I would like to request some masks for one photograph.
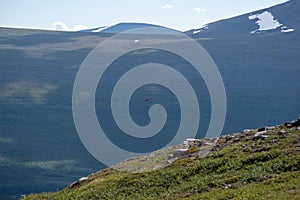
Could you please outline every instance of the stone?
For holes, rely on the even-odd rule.
[[[219,137],[214,137],[210,139],[211,142],[216,143],[219,139]]]
[[[206,142],[205,142],[201,145],[206,146],[213,146],[215,144],[209,141]]]
[[[266,128],[266,130],[274,130],[275,128],[275,126],[269,126],[264,128]]]
[[[202,149],[204,150],[200,150],[198,153],[199,158],[203,158],[207,156],[211,151],[211,149]]]
[[[277,133],[280,135],[283,135],[287,133],[285,130],[281,130]]]
[[[187,151],[189,150],[187,149],[179,149],[175,150],[175,152],[169,155],[168,160],[180,157],[181,156]]]
[[[88,177],[82,177],[78,180],[81,181],[83,181],[88,179]]]
[[[261,132],[266,130],[266,127],[260,127],[262,128],[258,128],[258,132]]]
[[[298,118],[298,119],[293,121],[287,122],[284,123],[284,126],[288,127],[286,128],[296,127],[300,126],[300,118]]]
[[[71,188],[75,188],[79,187],[82,183],[83,182],[89,179],[87,178],[89,177],[83,177],[81,178],[76,181],[72,183],[71,183],[69,187]]]
[[[227,141],[229,141],[235,138],[235,136],[233,135],[227,135],[226,140]]]
[[[247,133],[253,131],[252,129],[247,129],[243,130],[243,133]]]
[[[188,138],[184,141],[191,142],[195,142],[200,140],[198,139],[192,138]]]
[[[232,187],[232,185],[230,184],[227,185],[223,188],[227,189]]]
[[[264,139],[268,137],[267,135],[263,135],[267,133],[267,131],[260,131],[262,132],[258,132],[255,134],[253,139]]]
[[[187,147],[198,144],[200,141],[200,139],[190,138],[189,138],[185,139],[185,141],[183,143],[184,146]]]
[[[255,137],[257,137],[267,133],[268,132],[264,130],[264,131],[257,132],[254,136]]]

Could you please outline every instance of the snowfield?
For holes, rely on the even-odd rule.
[[[249,20],[253,20],[257,19],[257,21],[255,22],[259,27],[257,30],[251,31],[251,34],[258,33],[264,31],[273,30],[278,28],[281,27],[281,32],[284,33],[293,32],[294,30],[293,28],[289,28],[280,23],[278,19],[275,19],[275,18],[272,13],[268,11],[264,11],[263,13],[259,14],[250,15],[248,18]]]

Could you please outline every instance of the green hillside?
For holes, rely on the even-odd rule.
[[[106,169],[73,183],[63,190],[53,193],[46,193],[27,196],[26,200],[41,199],[225,199],[300,199],[300,118],[298,120],[278,126],[249,130],[216,138],[197,140],[188,140],[179,146],[161,150],[147,156],[131,159],[117,165],[112,169]]]

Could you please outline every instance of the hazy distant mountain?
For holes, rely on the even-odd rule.
[[[162,26],[150,24],[144,23],[119,23],[110,27],[109,26],[105,27],[101,27],[92,29],[83,30],[80,32],[93,32],[110,33],[118,33],[129,30],[137,28],[157,27],[162,27]]]
[[[78,31],[81,32],[92,32],[97,33],[95,32],[100,32],[110,27],[108,26],[104,26],[100,27],[94,28],[82,30]]]
[[[195,29],[187,31],[186,33],[195,37],[218,37],[244,35],[267,34],[295,33],[299,30],[300,26],[300,15],[299,11],[300,5],[300,1],[296,0],[290,0],[288,2],[264,9],[242,15],[228,19],[221,20],[216,22],[210,23],[206,25],[199,29]]]

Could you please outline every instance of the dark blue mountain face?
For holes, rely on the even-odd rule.
[[[0,199],[14,199],[19,198],[21,194],[26,194],[34,192],[55,191],[61,189],[77,179],[105,167],[88,153],[78,137],[73,120],[72,111],[72,93],[75,77],[81,64],[90,51],[98,44],[109,37],[111,33],[101,33],[96,34],[80,32],[70,33],[0,28],[0,168]],[[222,76],[227,94],[227,115],[223,134],[239,131],[244,129],[277,124],[300,117],[300,94],[298,90],[300,83],[300,38],[297,34],[299,17],[295,13],[299,1],[291,1],[284,4],[270,8],[270,12],[284,25],[294,28],[294,32],[282,33],[280,27],[277,31],[258,34],[251,34],[259,37],[248,37],[251,31],[258,29],[256,23],[248,19],[250,14],[214,23],[201,33],[192,35],[206,49],[217,65]],[[103,102],[102,96],[108,96],[112,81],[118,79],[122,71],[126,71],[127,67],[151,61],[162,63],[173,67],[185,76],[200,91],[199,95],[201,111],[201,119],[198,137],[203,137],[209,123],[210,117],[209,94],[202,80],[196,77],[194,72],[186,70],[190,64],[172,54],[153,51],[139,51],[128,55],[113,63],[114,67],[104,81],[104,89],[96,92],[96,105],[97,114],[107,128],[115,131],[113,124],[106,116],[106,111],[111,106]],[[170,108],[169,113],[173,116],[174,126],[167,125],[171,133],[177,126],[179,117],[175,114],[178,110],[176,99],[164,88],[153,85],[149,85],[136,92],[130,104],[137,124],[146,125],[149,121],[145,111],[151,104],[160,103]],[[114,33],[134,28],[142,27],[145,25],[131,26],[122,24],[110,30]],[[116,144],[119,137],[112,136]],[[265,12],[263,10],[251,14]],[[136,55],[142,55],[137,60]],[[128,141],[120,141],[124,144]],[[245,20],[246,26],[242,25]]]
[[[114,34],[119,33],[133,29],[141,28],[162,27],[162,26],[155,25],[151,24],[143,23],[120,23],[115,25],[114,25],[110,27],[105,28],[105,27],[96,28],[92,29],[83,30],[80,32],[97,32],[97,30],[102,29],[100,28],[104,29],[98,32],[104,33],[110,33]]]
[[[300,2],[296,0],[291,0],[291,1],[265,9],[260,10],[250,13],[228,19],[222,20],[215,22],[209,24],[203,28],[191,30],[185,33],[193,37],[231,37],[252,35],[269,34],[280,34],[287,33],[283,31],[294,29],[294,31],[288,33],[298,34],[295,32],[298,32],[300,27],[299,23],[300,19],[300,14],[298,10],[300,6]],[[259,29],[259,25],[256,22],[260,19],[249,19],[250,16],[257,15],[261,14],[266,12],[272,14],[275,20],[279,20],[277,21],[282,25],[277,28],[263,31],[257,31],[256,34],[252,34],[255,30]]]

